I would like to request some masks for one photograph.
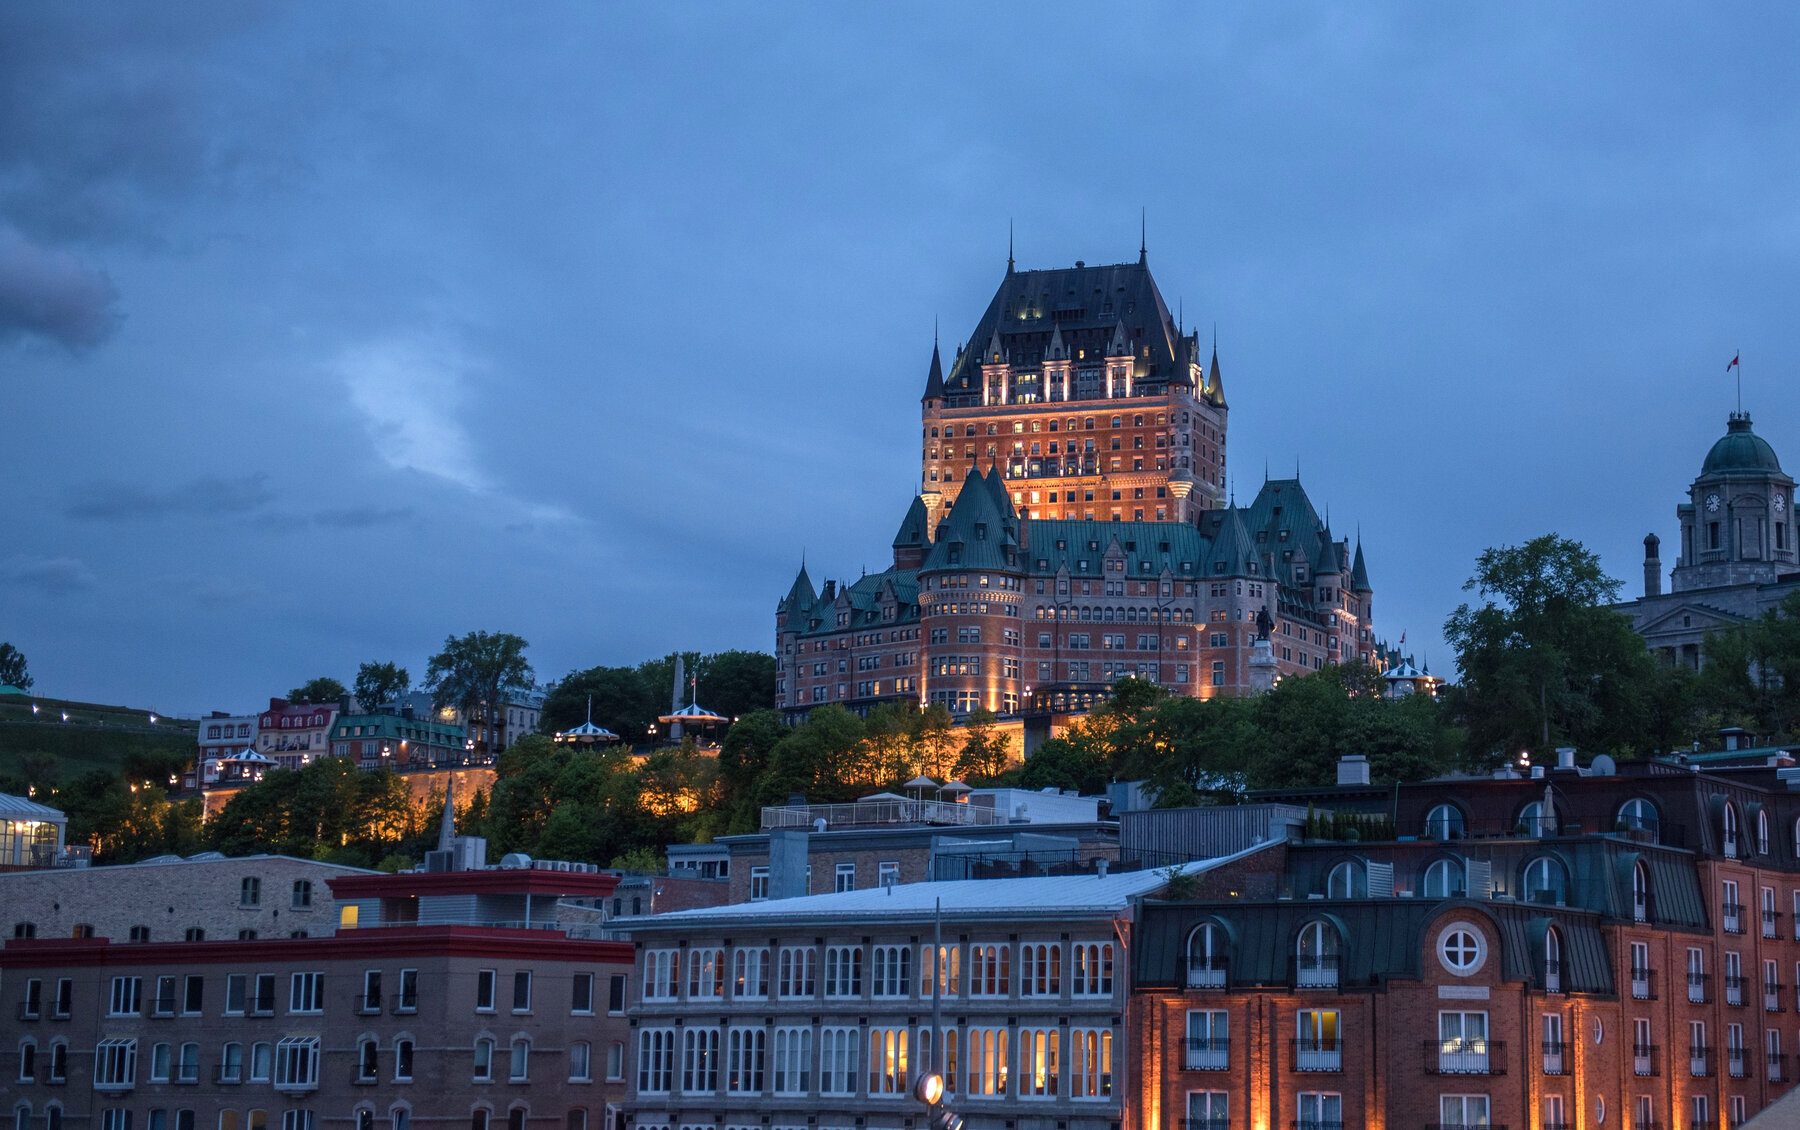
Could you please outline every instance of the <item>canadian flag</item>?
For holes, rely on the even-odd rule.
[[[1406,638],[1406,633],[1403,631],[1401,636],[1399,640],[1400,645],[1404,645]]]
[[[1739,366],[1739,354],[1734,354],[1734,356],[1728,364],[1727,369],[1728,373],[1733,368]]]

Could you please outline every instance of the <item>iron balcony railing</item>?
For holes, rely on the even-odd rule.
[[[1334,987],[1338,985],[1340,957],[1336,954],[1309,955],[1304,953],[1296,958],[1295,982],[1298,987]]]
[[[392,998],[392,1008],[397,1013],[417,1012],[418,998],[416,990],[410,993],[397,993]]]
[[[1507,1124],[1483,1122],[1434,1122],[1425,1124],[1424,1130],[1508,1130]]]
[[[1786,1076],[1785,1065],[1785,1056],[1779,1053],[1771,1053],[1766,1055],[1766,1072],[1769,1082],[1783,1082]]]
[[[1740,934],[1744,932],[1743,922],[1744,906],[1740,903],[1723,903],[1722,908],[1722,927],[1726,933]]]
[[[1744,991],[1746,983],[1746,978],[1740,975],[1726,975],[1724,979],[1727,1005],[1740,1006],[1744,1005]]]
[[[382,996],[379,992],[373,993],[364,993],[360,992],[353,995],[353,1002],[354,1011],[361,1015],[375,1015],[382,1013]]]
[[[1502,1075],[1506,1073],[1504,1058],[1504,1041],[1477,1039],[1439,1039],[1423,1041],[1425,1073],[1437,1075]]]
[[[1714,1067],[1710,1054],[1710,1049],[1702,1045],[1691,1045],[1689,1057],[1690,1061],[1690,1076],[1697,1078],[1711,1078],[1714,1074]]]
[[[1710,974],[1690,971],[1687,975],[1687,998],[1690,1003],[1709,1003],[1708,983],[1710,978]]]
[[[1228,982],[1228,967],[1225,958],[1215,957],[1211,958],[1188,958],[1183,961],[1184,968],[1183,981],[1187,988],[1224,988]]]
[[[1743,1078],[1747,1076],[1747,1059],[1745,1049],[1740,1047],[1727,1048],[1727,1060],[1728,1076],[1735,1078]]]
[[[1784,986],[1778,982],[1765,982],[1764,989],[1764,1008],[1766,1012],[1779,1012],[1783,1010],[1781,999]]]
[[[814,828],[818,820],[825,820],[825,827],[841,827],[921,824],[955,826],[1000,825],[1009,822],[1005,814],[991,807],[980,807],[965,803],[918,799],[889,801],[870,801],[835,804],[780,806],[765,806],[761,811],[761,828],[765,831],[778,828]]]
[[[1560,1041],[1543,1041],[1542,1046],[1543,1063],[1542,1068],[1544,1075],[1562,1076],[1568,1073],[1566,1063],[1566,1045]]]
[[[1188,1037],[1185,1042],[1186,1047],[1185,1066],[1187,1070],[1223,1070],[1229,1067],[1229,1037]]]
[[[1346,1124],[1340,1120],[1308,1119],[1302,1118],[1294,1120],[1290,1123],[1290,1130],[1344,1130]],[[1493,1128],[1493,1130],[1504,1130],[1504,1128]]]
[[[1632,998],[1638,1000],[1653,1000],[1657,999],[1655,987],[1655,971],[1645,968],[1632,968],[1630,976],[1630,989]]]
[[[1633,1044],[1633,1075],[1641,1077],[1653,1077],[1659,1074],[1657,1059],[1658,1046],[1653,1044]]]
[[[1301,1037],[1290,1041],[1293,1055],[1293,1069],[1297,1072],[1338,1072],[1342,1070],[1342,1040]]]
[[[30,1001],[21,1001],[17,1007],[17,1019],[21,1021],[35,1020],[39,1019],[41,1014],[39,1005]]]
[[[1769,939],[1778,938],[1778,921],[1780,913],[1772,909],[1764,909],[1761,914],[1762,930],[1762,937]]]

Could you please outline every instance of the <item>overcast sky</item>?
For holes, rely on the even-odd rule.
[[[918,479],[918,403],[937,317],[948,347],[969,333],[1003,274],[1009,220],[1022,268],[1134,259],[1145,208],[1152,270],[1190,325],[1217,326],[1231,416],[1228,472],[1240,498],[1293,467],[1338,532],[1363,531],[1380,631],[1451,667],[1439,632],[1480,549],[1553,531],[1585,541],[1636,594],[1645,532],[1676,542],[1673,508],[1733,404],[1728,360],[1742,349],[1745,405],[1791,467],[1800,461],[1796,269],[1800,243],[1800,20],[1790,6],[1447,6],[1092,5],[304,4],[274,9],[239,2],[125,7],[14,2],[0,14],[0,635],[26,651],[42,693],[183,712],[249,709],[309,677],[394,658],[418,673],[445,635],[481,628],[525,635],[541,679],[683,649],[770,648],[773,609],[805,551],[815,581],[879,568]]]

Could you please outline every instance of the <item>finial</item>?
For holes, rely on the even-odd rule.
[[[1009,244],[1008,251],[1007,270],[1009,275],[1014,272],[1014,250],[1013,221],[1009,216]]]
[[[1147,261],[1147,208],[1141,207],[1140,213],[1140,265]]]
[[[934,314],[934,351],[937,350],[939,343],[939,320],[938,316]]]

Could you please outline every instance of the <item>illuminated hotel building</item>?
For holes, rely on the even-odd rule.
[[[922,399],[922,483],[893,540],[893,567],[852,582],[814,585],[804,566],[777,608],[778,704],[792,720],[829,701],[863,713],[880,702],[943,703],[959,717],[982,707],[1002,717],[1046,718],[1084,711],[1119,678],[1136,675],[1188,696],[1242,695],[1255,689],[1249,663],[1259,611],[1269,613],[1276,675],[1373,658],[1372,593],[1360,546],[1334,536],[1296,478],[1266,480],[1249,506],[1224,505],[1226,409],[1216,349],[1203,369],[1197,339],[1173,323],[1142,255],[1135,264],[1047,271],[1009,270],[971,339],[980,349],[959,349],[947,375],[935,346]]]

